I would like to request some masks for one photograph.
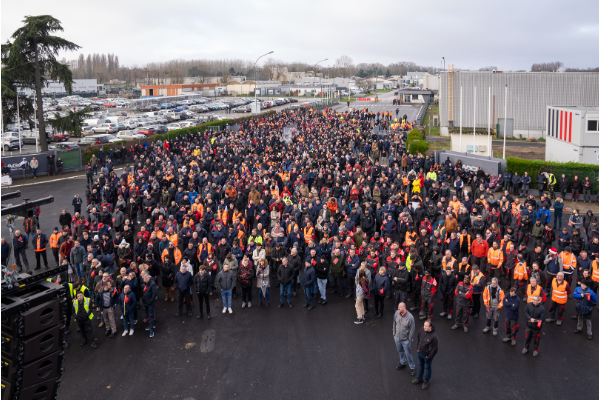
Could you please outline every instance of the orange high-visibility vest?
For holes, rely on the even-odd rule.
[[[559,257],[562,259],[563,263],[563,269],[566,270],[571,270],[575,269],[577,264],[575,255],[572,253],[568,253],[564,251],[560,253]],[[573,271],[569,272],[570,273]]]
[[[53,234],[50,236],[49,243],[51,248],[59,248],[58,241],[61,235],[60,233],[55,233],[57,234]]]
[[[485,307],[490,307],[491,293],[491,285],[487,285],[483,293],[483,297]],[[497,288],[498,298],[498,304],[497,308],[500,309],[504,306],[503,305],[504,293],[498,284]]]
[[[408,247],[409,247],[415,244],[416,242],[416,240],[413,240],[413,236],[407,231],[405,235],[405,246]]]
[[[594,260],[592,263],[592,280],[598,283],[600,280],[600,273],[597,260]]]
[[[172,242],[176,248],[178,245],[178,235],[176,234],[172,234],[174,235],[167,235],[170,242]]]
[[[214,252],[212,245],[209,243],[207,243],[207,247],[206,248],[208,253]],[[199,253],[200,255],[204,248],[204,245],[205,244],[201,243],[198,248],[198,255]]]
[[[45,248],[41,248],[41,238],[42,237],[38,236],[36,246],[34,250],[37,252],[43,251],[47,249]]]
[[[204,214],[204,208],[203,204],[199,203],[194,203],[191,208],[192,212],[195,213],[199,211],[202,214]]]
[[[470,254],[471,248],[471,236],[467,234],[466,237],[467,235],[468,246],[468,250],[467,250]],[[462,245],[464,237],[465,236],[461,234],[460,237],[460,247],[462,250]]]
[[[451,267],[449,268],[453,269],[456,262],[456,259],[453,257],[450,258],[452,259],[448,262],[445,261],[445,257],[443,257],[442,260],[442,268],[444,271],[447,267]]]
[[[489,248],[487,258],[489,263],[494,266],[499,267],[501,266],[504,260],[503,252],[499,249],[497,249]]]
[[[223,225],[226,226],[228,222],[228,215],[227,211],[222,209],[217,212],[217,220],[222,222]]]
[[[532,291],[531,288],[531,284],[529,284],[527,288],[527,303],[533,302],[533,297],[536,296],[542,298],[541,291],[542,289],[540,285],[536,285],[536,289]]]
[[[566,304],[568,296],[567,292],[567,288],[568,284],[565,280],[560,284],[557,283],[557,279],[555,277],[552,282],[552,301],[558,304]]]
[[[513,279],[518,280],[526,280],[528,279],[528,275],[525,261],[522,261],[517,263],[514,269],[513,278]]]
[[[174,251],[174,255],[175,261],[174,259],[175,264],[179,264],[180,260],[181,262],[182,256],[181,251],[177,248],[175,248]],[[167,255],[169,255],[169,250],[168,248],[164,250],[161,256],[162,261],[164,262],[164,257]]]
[[[312,227],[306,227],[304,230],[304,235],[305,243],[308,244],[310,240],[314,240],[315,238],[314,228]]]

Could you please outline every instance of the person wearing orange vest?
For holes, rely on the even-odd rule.
[[[483,293],[483,298],[486,309],[486,317],[487,319],[486,326],[483,330],[483,334],[492,330],[491,326],[492,318],[494,321],[493,332],[493,336],[497,336],[498,324],[499,310],[503,308],[504,292],[500,287],[497,278],[492,278],[491,284],[487,285]]]
[[[514,268],[513,273],[513,286],[518,288],[518,292],[525,294],[527,281],[528,281],[528,272],[526,263],[523,259],[523,256],[520,252],[517,256],[517,261]]]
[[[173,242],[169,242],[169,244],[168,248],[164,249],[161,255],[161,258],[163,262],[166,255],[169,255],[169,259],[174,260],[174,262],[178,267],[182,258],[182,254],[180,250],[176,247],[175,247]]]
[[[311,240],[314,241],[315,239],[315,231],[311,223],[308,223],[306,227],[304,229],[304,239],[306,244],[308,244]]]
[[[577,267],[577,259],[576,255],[572,253],[570,246],[567,246],[559,255],[559,257],[562,261],[563,267],[562,271],[565,277],[565,279],[570,287],[572,279],[573,274]]]
[[[552,295],[551,299],[552,301],[549,312],[549,317],[545,321],[549,323],[554,322],[556,317],[559,319],[555,321],[557,325],[562,325],[562,320],[564,311],[568,296],[571,292],[570,287],[564,278],[565,276],[563,272],[559,272],[553,280],[552,283]]]
[[[543,303],[545,303],[547,299],[545,291],[543,289],[541,284],[538,284],[537,280],[534,276],[530,278],[530,283],[527,287],[525,300],[529,303],[533,301],[533,296],[537,296],[541,298]]]
[[[497,270],[499,276],[504,260],[504,254],[502,250],[498,248],[498,242],[494,241],[491,248],[488,250],[487,257],[487,264],[489,272],[489,277],[493,278],[496,274]]]
[[[592,273],[591,276],[592,280],[596,283],[596,286],[598,286],[600,278],[600,273],[598,265],[598,259],[596,259],[592,261],[591,266]]]
[[[33,235],[32,240],[32,244],[34,248],[36,261],[36,268],[33,270],[38,270],[41,268],[40,261],[40,256],[42,257],[45,265],[45,268],[48,269],[47,255],[46,251],[46,247],[48,243],[48,240],[45,234],[42,233],[41,229],[37,229],[36,234]]]
[[[462,259],[464,257],[470,257],[472,240],[470,235],[468,234],[466,229],[463,229],[462,232],[459,237],[459,259]]]
[[[473,313],[473,318],[476,319],[479,317],[481,299],[485,286],[486,277],[481,273],[478,265],[473,265],[471,268],[470,278],[471,284],[473,288],[471,308],[471,312]]]
[[[58,228],[56,227],[55,227],[52,235],[50,235],[49,243],[51,251],[52,251],[56,264],[56,266],[59,266],[59,251],[60,245],[59,247],[58,241],[61,235]]]

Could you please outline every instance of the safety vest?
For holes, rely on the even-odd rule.
[[[558,304],[566,304],[568,296],[567,293],[567,288],[568,284],[565,280],[560,284],[558,284],[556,278],[554,278],[552,284],[552,301]]]
[[[449,268],[453,269],[456,261],[457,260],[453,257],[451,257],[451,260],[447,262],[445,261],[446,259],[444,256],[442,259],[442,269],[445,270],[446,270],[448,266]]]
[[[279,191],[278,189],[274,189],[270,191],[272,197],[274,198],[278,198],[279,196]]]
[[[433,171],[431,171],[426,174],[426,177],[430,178],[432,180],[437,181],[437,174]]]
[[[592,280],[598,283],[600,280],[600,272],[598,266],[598,261],[596,260],[595,259],[592,263]]]
[[[73,285],[72,283],[68,283],[69,291],[69,293],[71,297],[71,299],[75,298],[76,293],[74,289],[73,290]]]
[[[263,240],[261,236],[251,236],[253,235],[249,236],[248,241],[252,241],[257,244],[263,244]]]
[[[34,250],[37,252],[45,251],[46,250],[45,246],[44,248],[41,248],[41,238],[42,237],[38,236],[36,241],[36,245]]]
[[[577,264],[575,255],[572,253],[568,253],[564,251],[562,252],[561,252],[559,256],[562,260],[563,264],[563,272],[568,274],[572,274],[574,269],[575,269]],[[565,272],[564,270],[569,270]]]
[[[314,240],[315,238],[314,228],[312,227],[306,227],[304,230],[304,235],[305,243],[307,243],[308,244],[310,240]]]
[[[176,234],[172,234],[174,235],[166,235],[168,236],[168,240],[173,243],[174,247],[177,247],[178,245],[178,235]]]
[[[471,285],[473,285],[473,286],[477,284],[481,281],[482,278],[485,278],[485,276],[480,272],[477,273],[477,275],[475,275],[475,271],[471,271],[470,277],[471,279]]]
[[[165,235],[163,231],[159,230],[155,232],[158,239],[161,240],[162,240],[163,236]]]
[[[74,291],[75,296],[73,296],[74,299],[77,293],[77,292],[81,292],[85,296],[85,290],[88,290],[88,294],[90,293],[88,288],[84,285],[80,285],[82,286],[77,290]]]
[[[417,240],[413,240],[413,237],[416,237],[416,235],[412,235],[408,232],[406,232],[405,237],[405,246],[408,247],[409,247],[415,244]]]
[[[409,272],[411,271],[411,267],[413,262],[411,259],[410,252],[405,261],[405,263],[406,267]]]
[[[492,287],[491,285],[487,285],[483,293],[484,306],[488,307],[492,307],[490,302],[491,298]],[[497,305],[497,309],[501,309],[503,306],[504,293],[498,284],[497,288],[496,297]]]
[[[211,244],[209,243],[207,243],[207,254],[213,252],[215,252],[214,251]],[[201,254],[204,248],[204,244],[202,243],[201,243],[198,248],[198,254]]]
[[[496,249],[490,248],[488,251],[487,259],[490,264],[496,267],[500,267],[504,261],[504,257],[503,253],[500,249]]]
[[[469,252],[470,254],[471,248],[471,236],[467,234],[466,236],[467,236],[468,248],[467,252]],[[460,235],[460,247],[462,250],[462,246],[463,240],[465,235]]]
[[[518,280],[527,280],[528,278],[526,263],[525,261],[522,261],[517,263],[514,269],[513,278],[513,279]]]
[[[548,176],[548,185],[555,185],[556,183],[556,179],[554,175],[555,174],[550,173]]]
[[[542,297],[541,292],[542,290],[541,285],[536,285],[535,291],[534,289],[532,292],[531,288],[531,284],[529,284],[527,288],[527,303],[533,302],[533,297],[535,296]]]
[[[243,215],[241,212],[234,212],[233,215],[232,221],[236,221],[234,220],[239,219],[242,224],[244,220]]]
[[[173,252],[175,260],[174,259],[175,264],[179,264],[179,263],[181,260],[182,256],[181,252],[178,248],[174,248],[174,252]],[[169,249],[167,248],[165,250],[164,248],[161,258],[164,263],[164,257],[167,255],[169,255]]]
[[[89,319],[92,320],[94,315],[92,314],[94,313],[90,312],[90,306],[89,308],[90,299],[86,297],[84,297],[84,307],[85,311],[89,313]],[[75,319],[78,312],[79,302],[77,299],[74,299],[73,302],[75,313]]]
[[[221,221],[224,226],[227,225],[228,219],[228,212],[225,210],[219,210],[217,213],[217,220],[220,221]]]
[[[462,204],[461,202],[457,200],[456,202],[453,201],[449,202],[449,204],[452,208],[454,212],[455,212],[460,209],[460,208]]]
[[[58,241],[61,235],[60,233],[56,233],[51,235],[49,240],[50,248],[59,248]]]
[[[204,208],[203,204],[199,203],[194,203],[191,208],[192,212],[195,213],[199,211],[202,214],[204,214]]]

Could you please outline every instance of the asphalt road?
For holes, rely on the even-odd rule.
[[[366,108],[374,113],[387,111],[392,112],[395,117],[396,109],[399,109],[399,118],[405,114],[410,122],[416,119],[421,105],[409,105],[405,104],[400,106],[391,104],[394,98],[395,97],[392,90],[391,92],[382,93],[378,94],[378,102],[373,101],[375,97],[375,94],[367,95],[357,95],[358,98],[370,98],[370,101],[355,101],[350,103],[350,110],[355,109],[353,108],[360,109]],[[347,111],[349,109],[346,102],[342,98],[339,104],[340,104],[336,109],[341,112]]]
[[[144,329],[142,311],[134,336],[107,338],[97,319],[93,322],[99,348],[79,347],[80,337],[73,324],[69,339],[72,346],[67,350],[59,398],[65,400],[113,398],[184,399],[304,399],[308,397],[322,399],[397,398],[401,396],[442,399],[479,399],[483,396],[507,399],[540,398],[596,398],[598,391],[598,314],[594,309],[594,340],[590,341],[583,335],[574,335],[575,322],[568,318],[574,314],[574,300],[569,301],[563,326],[545,324],[542,331],[540,356],[522,355],[525,328],[522,304],[518,344],[514,347],[501,342],[502,331],[498,337],[482,334],[485,317],[470,321],[470,332],[450,330],[453,321],[440,318],[441,300],[436,298],[433,321],[440,341],[438,354],[433,361],[433,373],[429,390],[425,392],[412,383],[408,368],[397,372],[398,356],[392,336],[392,300],[386,300],[383,319],[373,318],[373,300],[365,325],[355,325],[354,300],[328,295],[329,304],[309,311],[301,307],[305,300],[300,293],[293,300],[294,308],[277,308],[278,289],[271,281],[271,308],[257,307],[257,288],[252,309],[241,309],[241,296],[233,301],[233,315],[222,314],[220,300],[211,296],[212,320],[199,320],[185,316],[176,318],[177,302],[164,302],[164,290],[160,289],[156,312],[157,324],[155,337],[150,339]],[[58,216],[64,207],[73,212],[70,205],[73,194],[84,192],[85,178],[74,178],[19,187],[23,198],[33,199],[46,195],[55,195],[55,203],[41,207],[41,228],[48,233],[57,224]],[[35,265],[31,249],[28,255],[30,264]],[[6,238],[6,227],[2,225],[2,236]],[[122,333],[122,323],[117,321],[118,329]],[[416,349],[413,345],[413,355],[417,363]]]

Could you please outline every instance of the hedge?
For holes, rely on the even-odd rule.
[[[565,163],[536,160],[526,160],[512,157],[507,159],[507,168],[513,176],[516,171],[519,176],[523,176],[524,172],[528,173],[532,180],[532,188],[537,182],[537,176],[542,172],[553,173],[557,179],[563,174],[572,181],[574,176],[577,175],[579,180],[583,181],[587,175],[592,181],[593,185],[592,193],[598,193],[598,165],[571,162]]]

